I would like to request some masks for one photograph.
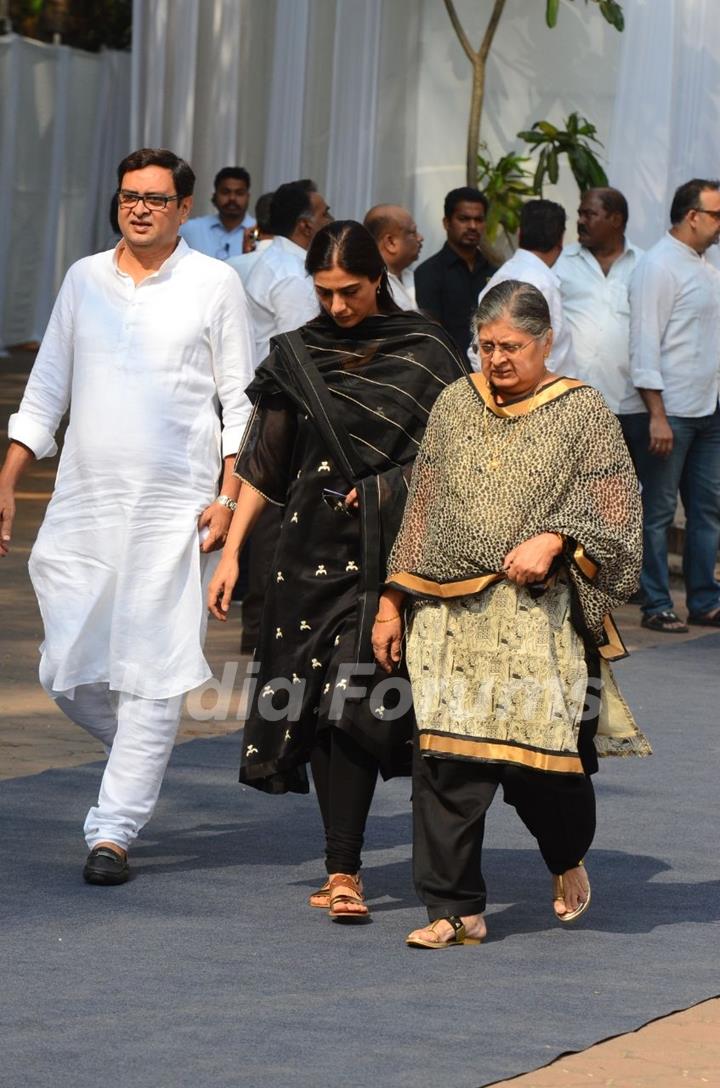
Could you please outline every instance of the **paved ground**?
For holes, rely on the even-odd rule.
[[[18,497],[18,523],[11,554],[0,567],[0,672],[3,680],[0,698],[0,777],[11,778],[35,774],[47,769],[76,766],[102,758],[101,748],[65,719],[40,689],[36,681],[37,649],[42,636],[39,614],[26,573],[27,555],[52,487],[56,464],[44,461],[27,476]],[[505,1083],[522,1088],[576,1088],[590,1084],[629,1088],[672,1088],[693,1085],[720,1085],[720,1000],[716,999],[599,1045],[583,1053],[560,1059],[549,1067]],[[212,623],[208,640],[208,656],[217,677],[235,678],[228,717],[220,721],[211,716],[212,708],[225,696],[211,685],[191,697],[179,741],[236,730],[238,723],[238,675],[242,675],[246,660],[237,658],[238,621],[225,627]],[[4,448],[6,417],[18,401],[33,356],[16,352],[0,363],[0,452]],[[616,617],[631,650],[665,644],[670,637],[676,641],[702,638],[707,632],[695,627],[687,636],[655,636],[640,627],[637,608],[627,608]],[[685,614],[681,591],[675,601],[680,614]]]

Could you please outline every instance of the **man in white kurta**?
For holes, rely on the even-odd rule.
[[[553,270],[560,282],[564,315],[571,331],[576,363],[576,377],[599,390],[614,414],[644,412],[644,405],[632,382],[630,374],[629,341],[630,306],[628,293],[630,280],[643,252],[625,237],[628,214],[627,203],[622,193],[612,188],[595,188],[582,193],[577,222],[578,241],[565,247]]]
[[[526,202],[522,209],[519,233],[519,247],[515,254],[495,272],[479,295],[478,302],[496,285],[507,280],[516,280],[532,284],[543,294],[549,307],[553,336],[552,347],[547,366],[554,374],[575,378],[576,369],[572,338],[567,320],[564,315],[559,280],[552,268],[561,254],[566,220],[565,210],[555,202],[539,199]],[[472,343],[467,353],[473,369],[480,370],[479,360]]]
[[[89,813],[84,829],[91,852],[84,876],[93,883],[120,883],[127,878],[126,850],[152,812],[177,730],[182,696],[211,675],[202,650],[206,621],[203,586],[214,549],[223,544],[237,492],[230,469],[250,410],[244,390],[253,375],[254,353],[245,297],[238,276],[223,264],[189,248],[176,232],[191,207],[192,171],[156,165],[150,152],[137,152],[120,169],[120,225],[124,237],[116,249],[79,260],[66,275],[21,404],[9,424],[10,450],[0,478],[1,551],[8,551],[12,509],[12,489],[27,462],[56,452],[54,434],[69,405],[70,416],[54,492],[29,562],[45,628],[40,669],[41,684],[69,716],[99,738],[110,751],[97,805]],[[217,490],[226,457],[221,496]]]
[[[270,339],[278,334],[296,329],[319,314],[319,307],[312,280],[305,270],[307,251],[316,233],[332,220],[329,206],[310,178],[282,184],[275,190],[271,201],[270,224],[274,238],[270,246],[258,258],[246,283],[246,287],[255,337],[256,354],[259,364],[268,355]]]

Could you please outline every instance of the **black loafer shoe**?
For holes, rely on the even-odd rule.
[[[129,878],[129,865],[127,859],[108,847],[99,846],[90,851],[83,870],[83,877],[86,882],[97,885],[118,885],[126,882]]]

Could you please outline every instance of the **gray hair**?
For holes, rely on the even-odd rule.
[[[548,304],[542,293],[532,284],[516,280],[506,280],[491,288],[482,299],[472,320],[473,337],[477,338],[481,326],[503,319],[510,321],[514,326],[534,337],[538,337],[552,329]]]

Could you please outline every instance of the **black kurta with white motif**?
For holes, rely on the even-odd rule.
[[[358,607],[364,549],[361,515],[333,510],[322,497],[325,489],[345,495],[353,483],[340,473],[293,377],[293,366],[277,344],[248,391],[255,407],[238,456],[236,475],[284,510],[263,613],[256,655],[256,682],[244,733],[240,780],[268,792],[308,792],[307,764],[318,728],[342,727],[377,758],[385,778],[409,772],[413,717],[405,674],[390,680],[374,663],[369,645],[357,657]],[[382,568],[400,521],[407,491],[406,476],[417,450],[431,406],[443,388],[465,369],[441,328],[418,315],[405,313],[370,319],[343,334],[328,319],[320,318],[302,329],[303,338],[337,405],[344,425],[376,476],[381,530],[377,544]]]

